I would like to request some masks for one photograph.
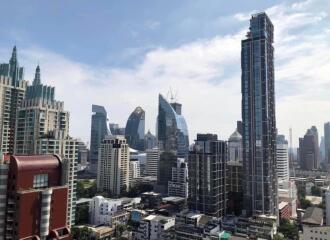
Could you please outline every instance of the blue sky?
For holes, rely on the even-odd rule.
[[[288,134],[288,128],[292,125],[295,142],[312,124],[317,125],[321,136],[323,132],[322,123],[330,120],[330,45],[329,41],[330,33],[330,2],[325,0],[285,1],[256,0],[252,1],[187,0],[177,1],[8,1],[2,4],[3,11],[0,17],[0,62],[7,62],[13,45],[17,44],[20,63],[26,67],[26,78],[31,81],[36,64],[40,63],[43,81],[56,87],[57,99],[65,101],[66,109],[71,112],[71,135],[88,141],[89,136],[91,103],[95,103],[106,106],[110,121],[124,125],[131,111],[140,104],[146,111],[147,128],[155,133],[155,121],[157,113],[157,93],[166,95],[171,86],[177,94],[177,98],[183,105],[183,113],[187,121],[192,141],[197,132],[217,132],[222,139],[226,139],[235,128],[235,121],[240,118],[240,41],[247,33],[250,14],[257,11],[267,11],[275,26],[275,36],[277,123],[280,133]]]

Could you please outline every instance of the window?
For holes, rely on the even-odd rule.
[[[33,185],[34,188],[41,188],[48,187],[48,174],[38,174],[34,176]]]

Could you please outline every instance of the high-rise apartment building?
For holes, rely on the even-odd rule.
[[[324,124],[324,148],[325,158],[325,162],[328,164],[330,164],[330,122],[328,122]]]
[[[159,98],[159,108],[157,120],[157,124],[158,132],[157,130],[158,139],[158,143],[161,151],[172,151],[176,152],[177,156],[183,158],[187,158],[189,147],[188,129],[184,117],[182,116],[181,109],[182,105],[178,103],[169,103],[160,93]]]
[[[278,181],[283,181],[288,182],[289,180],[289,160],[288,143],[284,135],[277,135],[276,152],[277,171],[278,177]]]
[[[314,170],[319,168],[319,151],[318,136],[316,127],[313,126],[312,128],[308,129],[304,137],[299,139],[299,157],[300,165],[301,169],[308,170]]]
[[[168,182],[168,195],[171,196],[176,196],[186,198],[188,198],[188,169],[187,162],[182,158],[178,158],[175,167],[172,167],[172,177],[171,181]]]
[[[330,226],[330,190],[328,190],[325,194],[325,199],[326,215],[326,225]]]
[[[42,84],[41,79],[40,66],[36,68],[35,78],[31,86],[27,86],[26,93],[26,97],[22,102],[17,111],[15,141],[15,155],[22,155],[45,154],[57,154],[67,162],[67,167],[66,178],[68,186],[68,204],[67,215],[68,226],[74,225],[75,217],[76,193],[76,178],[78,151],[79,140],[69,137],[69,112],[65,111],[63,102],[55,100],[55,88]]]
[[[146,151],[148,149],[152,149],[158,146],[156,135],[155,137],[150,131],[149,129],[147,133],[145,136],[145,147]]]
[[[228,142],[228,161],[231,161],[242,162],[242,137],[238,131],[236,129],[235,132],[229,137]]]
[[[142,151],[145,149],[145,143],[144,139],[145,131],[145,112],[141,107],[137,107],[131,114],[128,119],[126,124],[125,131],[125,135],[128,144],[131,148]]]
[[[227,197],[226,188],[226,170],[227,148],[226,142],[217,139],[217,135],[209,134],[197,134],[197,140],[195,140],[195,144],[192,151],[189,152],[188,164],[189,180],[189,192],[188,203],[189,209],[213,216],[218,217],[223,217],[226,212]]]
[[[0,213],[1,217],[0,230],[0,239],[55,239],[72,240],[67,224],[67,212],[68,188],[63,178],[65,174],[65,165],[58,156],[52,155],[42,155],[20,156],[11,155],[9,162],[0,163],[1,190],[1,208]]]
[[[102,192],[109,192],[113,196],[118,196],[124,191],[129,189],[129,149],[128,145],[124,136],[113,136],[109,135],[101,142],[99,150],[98,160],[97,183],[97,189]]]
[[[17,52],[16,47],[14,47],[11,58],[8,64],[0,64],[0,131],[1,135],[0,142],[0,149],[2,153],[7,153],[12,154],[14,153],[15,131],[15,127],[17,110],[25,96],[26,86],[27,88],[27,82],[23,80],[24,74],[24,69],[20,67],[17,59]]]
[[[172,151],[167,151],[165,152],[161,152],[160,155],[158,165],[157,179],[157,183],[159,186],[163,186],[164,189],[159,191],[165,192],[164,193],[168,191],[168,182],[172,180],[172,167],[175,167],[177,162],[177,157],[176,152]]]
[[[92,105],[92,110],[93,114],[91,120],[91,127],[90,148],[90,162],[89,169],[91,172],[96,174],[98,167],[98,152],[101,142],[104,140],[105,136],[109,135],[110,133],[108,122],[107,112],[103,106],[96,105]]]
[[[130,160],[129,163],[129,179],[130,181],[134,179],[135,178],[139,178],[140,176],[140,165],[139,161],[134,159],[135,160]]]
[[[149,176],[153,176],[157,177],[159,161],[160,157],[160,152],[158,148],[155,148],[151,149],[147,149],[146,152],[146,161],[147,175]]]
[[[243,137],[243,164],[245,180],[244,183],[244,208],[247,216],[258,214],[262,214],[277,215],[278,210],[277,197],[276,148],[276,129],[274,79],[274,58],[273,35],[274,28],[272,23],[266,13],[258,13],[252,15],[249,31],[241,44],[241,65],[242,73],[241,77],[242,107]]]

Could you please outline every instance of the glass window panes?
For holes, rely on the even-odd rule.
[[[48,187],[48,174],[38,174],[34,176],[33,185],[34,188],[43,188]]]

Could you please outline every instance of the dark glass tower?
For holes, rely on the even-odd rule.
[[[159,109],[157,121],[157,133],[159,146],[161,151],[173,151],[177,153],[178,157],[187,158],[188,154],[189,146],[188,131],[185,119],[181,114],[181,104],[177,103],[168,103],[165,98],[161,95],[159,95]]]
[[[308,129],[304,137],[299,139],[299,153],[300,167],[305,170],[317,170],[319,167],[319,149],[318,138],[318,134],[317,130],[315,126],[313,126],[309,129]]]
[[[92,111],[93,113],[91,123],[91,130],[90,151],[90,171],[94,173],[96,173],[97,169],[98,157],[98,151],[99,147],[105,136],[110,134],[110,132],[108,128],[108,124],[107,113],[104,107],[102,106],[96,105],[92,105]]]
[[[189,181],[188,185],[189,189],[188,204],[190,209],[194,211],[199,211],[204,214],[219,217],[225,216],[226,212],[227,197],[226,180],[226,162],[228,150],[226,142],[217,139],[217,135],[209,134],[197,134],[197,140],[195,140],[195,144],[193,149],[189,153],[188,163]]]
[[[276,132],[275,109],[274,80],[274,68],[273,25],[268,17],[265,13],[253,14],[250,23],[250,30],[247,34],[247,38],[242,40],[241,59],[242,76],[241,77],[243,136],[243,169],[245,178],[244,185],[244,208],[248,216],[262,214],[277,215],[277,188],[276,155]]]
[[[126,124],[125,133],[126,139],[129,146],[134,149],[143,151],[145,148],[144,144],[145,124],[145,112],[141,107],[137,107],[131,114],[128,119]]]

